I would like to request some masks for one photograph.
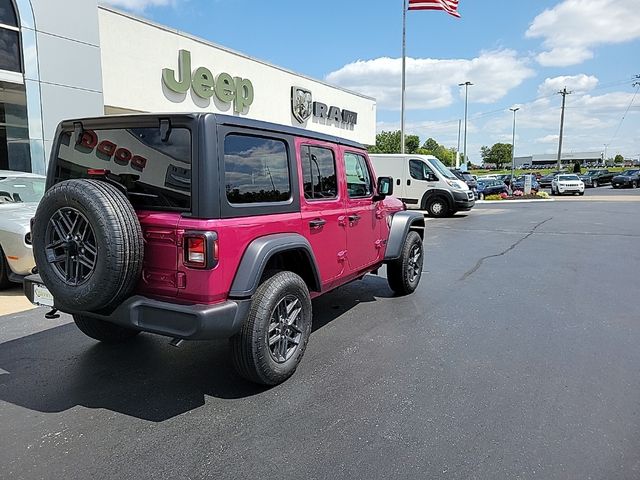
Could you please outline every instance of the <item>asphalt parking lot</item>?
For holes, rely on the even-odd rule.
[[[479,205],[467,215],[427,221],[425,270],[419,290],[410,297],[394,298],[383,277],[371,276],[314,301],[314,332],[304,359],[294,378],[273,389],[258,388],[239,379],[232,371],[226,342],[185,343],[179,348],[169,347],[167,339],[144,334],[125,346],[103,346],[82,335],[65,315],[56,321],[44,321],[42,308],[0,317],[0,477],[9,479],[162,478],[282,478],[625,479],[640,478],[640,283],[640,190],[614,191],[604,188],[588,191],[584,197],[564,197],[552,202]]]

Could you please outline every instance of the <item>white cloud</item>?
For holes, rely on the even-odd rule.
[[[581,75],[567,76],[560,76],[552,78],[546,78],[544,82],[538,87],[538,95],[545,96],[553,94],[561,90],[565,87],[576,92],[586,92],[594,89],[598,85],[599,81],[597,77],[580,74]]]
[[[536,59],[542,66],[566,66],[579,64],[593,57],[593,48],[599,45],[621,43],[640,38],[640,10],[637,0],[565,0],[552,8],[546,10],[535,18],[526,33],[527,38],[542,38],[545,51],[537,55]]]
[[[541,137],[535,140],[536,143],[547,144],[557,144],[559,140],[559,135],[557,134],[550,134],[543,137]]]
[[[100,0],[100,4],[109,5],[126,9],[139,12],[144,11],[148,7],[173,5],[175,2],[175,0]]]
[[[459,94],[458,84],[468,80],[475,84],[469,90],[469,101],[479,103],[492,103],[504,97],[512,89],[518,86],[527,78],[531,77],[534,73],[527,65],[525,60],[518,57],[516,51],[505,49],[483,52],[474,59],[455,59],[407,58],[407,109],[412,110],[441,108],[451,105],[454,101],[454,95]],[[346,65],[340,69],[327,75],[326,81],[376,98],[380,109],[400,110],[401,82],[401,59],[383,57],[365,61],[361,60]]]
[[[588,93],[576,93],[567,97],[563,146],[564,151],[600,151],[605,143],[610,143],[623,115],[633,98],[633,92],[618,91],[599,95]],[[517,115],[517,132],[521,139],[517,143],[517,155],[551,152],[557,149],[559,134],[561,97],[542,98],[522,105]],[[629,111],[621,129],[610,148],[626,156],[637,155],[640,147],[636,133],[640,125],[640,95]],[[504,114],[498,114],[481,125],[480,131],[484,134],[484,144],[493,144],[512,130],[512,116],[506,110]]]

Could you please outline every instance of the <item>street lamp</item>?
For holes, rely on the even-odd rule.
[[[607,149],[609,144],[604,144],[603,164],[603,166],[606,166],[607,158]]]
[[[465,86],[465,109],[464,124],[465,122],[464,129],[464,148],[463,157],[464,155],[463,161],[467,163],[467,123],[468,101],[468,87],[474,85],[470,81],[466,81],[466,82],[458,84],[458,86]]]
[[[513,113],[513,119],[512,142],[512,170],[511,175],[510,188],[513,190],[512,186],[514,178],[514,172],[515,168],[514,164],[515,154],[515,142],[516,120],[516,113],[521,107],[509,108]]]

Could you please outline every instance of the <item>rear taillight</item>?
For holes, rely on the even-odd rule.
[[[206,245],[204,237],[191,237],[186,239],[186,262],[194,266],[203,267],[206,265]]]
[[[88,169],[86,173],[90,176],[104,176],[109,174],[111,170],[103,169]]]
[[[215,267],[218,259],[218,245],[217,234],[214,232],[186,232],[184,235],[184,266],[203,269]]]

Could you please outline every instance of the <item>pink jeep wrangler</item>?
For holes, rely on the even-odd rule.
[[[63,122],[59,127],[48,170],[47,191],[32,222],[33,248],[39,274],[27,277],[24,289],[31,302],[72,314],[77,327],[88,336],[103,342],[125,341],[143,331],[169,336],[173,341],[230,338],[235,367],[247,380],[268,385],[278,384],[293,374],[303,355],[312,327],[312,298],[387,266],[388,285],[401,296],[415,291],[422,274],[424,219],[420,213],[406,211],[401,201],[391,197],[393,182],[388,176],[376,179],[364,146],[343,139],[279,125],[214,114],[165,114],[94,118]]]

